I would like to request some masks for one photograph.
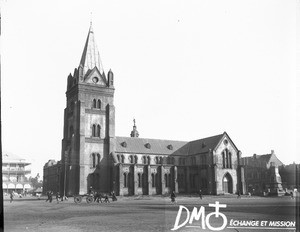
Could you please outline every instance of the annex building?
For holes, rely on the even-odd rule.
[[[68,195],[85,194],[90,188],[100,192],[114,192],[118,195],[134,195],[143,194],[147,195],[166,194],[172,191],[179,193],[188,193],[197,192],[201,189],[204,194],[220,194],[241,192],[242,194],[246,192],[244,173],[244,168],[241,164],[241,153],[232,140],[226,132],[193,141],[177,141],[161,139],[140,138],[135,121],[130,137],[119,137],[115,135],[115,117],[114,94],[115,90],[114,81],[114,75],[111,70],[106,74],[102,66],[92,26],[90,26],[79,65],[67,78],[66,105],[64,112],[64,133],[62,144],[61,160],[57,162],[51,160],[44,165],[44,191],[58,191],[62,194]]]

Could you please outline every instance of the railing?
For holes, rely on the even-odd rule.
[[[31,170],[19,169],[13,168],[15,169],[8,168],[4,169],[3,167],[2,172],[3,174],[14,173],[31,173]]]

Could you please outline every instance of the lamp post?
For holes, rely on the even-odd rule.
[[[296,178],[295,179],[296,185],[296,189],[297,189],[295,193],[293,193],[297,196],[295,196],[296,200],[296,228],[297,226],[296,230],[297,232],[300,231],[300,195],[299,190],[300,192],[299,187],[299,175],[300,175],[299,171],[299,167],[300,165],[298,164],[296,164],[295,167]]]
[[[64,188],[63,199],[66,199],[66,175],[67,161],[66,163],[68,155],[68,151],[65,151],[64,164]]]

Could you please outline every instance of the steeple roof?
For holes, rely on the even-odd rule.
[[[96,43],[92,26],[92,23],[91,23],[88,34],[87,38],[82,55],[80,63],[80,66],[84,67],[83,68],[83,74],[84,76],[87,72],[87,71],[92,69],[96,66],[102,75],[103,71],[104,72],[100,57],[100,56]]]

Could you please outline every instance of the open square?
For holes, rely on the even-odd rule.
[[[28,198],[16,199],[11,203],[7,200],[4,201],[5,222],[5,231],[114,231],[169,231],[173,228],[178,211],[180,205],[185,206],[191,212],[194,206],[198,209],[204,205],[206,217],[209,213],[214,212],[214,208],[207,206],[217,201],[221,204],[226,204],[227,208],[220,208],[220,211],[226,216],[228,221],[226,227],[223,231],[269,231],[265,229],[254,229],[247,228],[243,229],[229,228],[230,220],[247,221],[295,221],[295,200],[288,197],[267,198],[259,197],[253,197],[249,198],[245,196],[239,199],[232,195],[228,196],[204,196],[202,200],[195,196],[178,196],[176,205],[172,204],[169,197],[156,196],[152,197],[147,196],[118,198],[118,201],[109,203],[86,203],[85,199],[79,204],[75,204],[72,197],[67,201],[57,203],[55,199],[50,203],[43,198],[39,200],[35,198]],[[212,231],[212,230],[201,228],[201,219],[199,220],[194,220],[192,224],[187,224],[176,231]],[[216,227],[220,226],[217,217],[209,220],[212,227]],[[180,224],[186,219],[186,214],[184,211],[181,216]],[[273,227],[272,231],[283,231],[283,228],[275,229]],[[291,225],[291,229],[284,229],[284,231],[295,231]]]

